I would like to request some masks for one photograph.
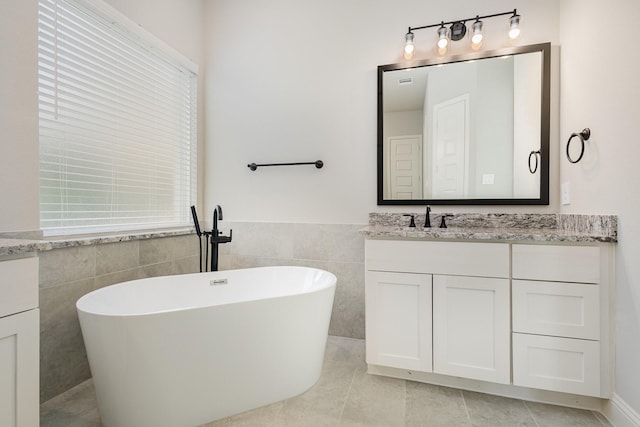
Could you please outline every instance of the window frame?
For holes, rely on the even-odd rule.
[[[39,124],[40,142],[40,228],[45,236],[106,233],[139,230],[148,230],[172,228],[182,228],[191,226],[189,206],[195,203],[197,196],[197,173],[198,69],[196,64],[141,27],[111,6],[100,0],[39,0],[38,45],[38,78],[40,123]],[[158,169],[153,173],[160,174],[157,170],[162,169],[160,160],[148,160],[172,144],[171,138],[176,137],[175,146],[176,152],[167,151],[161,159],[169,161],[162,176],[150,188],[149,193],[138,193],[140,199],[149,199],[147,211],[153,214],[149,216],[133,216],[140,214],[140,211],[130,210],[135,213],[128,218],[124,213],[120,216],[113,216],[108,210],[105,203],[96,203],[96,205],[80,202],[69,202],[70,198],[63,189],[46,192],[45,184],[71,182],[61,178],[46,177],[47,165],[44,158],[51,155],[46,148],[58,144],[50,141],[56,138],[46,134],[49,130],[47,126],[56,126],[55,122],[62,122],[58,114],[58,102],[65,102],[58,92],[59,70],[58,65],[61,60],[58,54],[60,46],[56,33],[52,36],[46,32],[58,31],[61,24],[56,17],[54,27],[47,26],[43,14],[58,13],[60,4],[84,14],[80,20],[88,21],[96,19],[101,31],[109,34],[122,42],[130,43],[129,48],[140,53],[134,59],[156,64],[161,63],[169,69],[168,74],[175,73],[176,69],[181,73],[180,78],[184,80],[174,91],[179,102],[163,104],[166,106],[175,105],[180,107],[175,109],[179,114],[173,117],[177,121],[171,122],[177,130],[175,134],[167,132],[166,140],[169,145],[161,145],[159,141],[166,138],[140,137],[142,141],[127,145],[125,138],[116,131],[102,142],[103,146],[115,147],[119,145],[125,151],[131,152],[136,143],[149,150],[143,154],[138,150],[138,158],[144,158],[145,166],[134,166],[150,173],[152,169]],[[56,192],[60,192],[57,208],[61,216],[58,220],[47,218],[49,210],[45,198]],[[88,217],[83,221],[80,213],[72,210],[86,208],[90,212],[90,205],[96,208],[100,206],[106,208],[97,213],[95,218]],[[120,192],[116,190],[110,198],[120,200],[129,198],[131,204],[143,204],[132,194],[126,194],[128,189]],[[61,146],[76,138],[82,138],[62,129],[64,137],[56,136]],[[85,100],[87,111],[93,111],[96,105],[95,99],[88,96]],[[55,55],[54,66],[55,70],[51,70],[51,60],[48,64],[49,70],[43,65],[46,61],[42,58],[48,55]],[[46,52],[46,39],[55,41],[54,53]],[[45,98],[49,101],[53,100],[55,112],[43,110],[46,103]],[[87,153],[96,152],[98,148],[83,140]],[[142,66],[139,70],[140,76],[156,76]],[[51,92],[51,73],[55,74],[54,94],[46,94],[47,89]],[[93,191],[105,198],[109,190],[99,191],[94,188],[86,191]],[[67,167],[67,154],[62,154],[55,159],[62,159]],[[131,178],[137,181],[154,181],[146,176],[143,178]],[[159,119],[157,126],[159,128],[170,122]],[[138,109],[152,115],[143,103]],[[125,189],[126,185],[111,183],[112,187]],[[78,129],[66,123],[60,127],[67,129]],[[139,125],[135,122],[141,119],[128,120],[134,128]],[[182,104],[184,97],[188,98],[187,107]],[[83,123],[84,118],[73,118],[79,123]],[[159,130],[147,128],[150,134]],[[113,114],[119,113],[119,109],[112,109]],[[104,159],[113,159],[105,154]],[[84,99],[81,95],[71,95]],[[79,196],[75,200],[81,200],[83,196]],[[77,25],[90,25],[84,22]],[[48,157],[49,166],[53,163]],[[166,208],[158,209],[159,204]],[[109,126],[103,124],[101,129]],[[120,91],[127,96],[128,92]],[[164,113],[165,109],[157,109]],[[135,176],[133,172],[127,176]],[[120,201],[111,203],[118,205]],[[159,202],[153,201],[154,196]],[[114,212],[119,212],[117,206]],[[48,79],[48,86],[44,83]],[[160,102],[156,98],[153,102]],[[115,171],[112,175],[119,175]],[[175,71],[169,68],[176,67]],[[87,62],[93,60],[92,56]],[[49,77],[44,77],[47,72]],[[74,220],[74,215],[79,218]],[[84,191],[76,191],[77,194]],[[131,156],[128,154],[121,157]],[[170,209],[165,207],[171,205]],[[166,216],[160,214],[164,212]]]

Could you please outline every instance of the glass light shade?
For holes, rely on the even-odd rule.
[[[483,39],[483,22],[478,20],[474,22],[472,26],[471,41],[473,45],[479,45],[482,43]]]
[[[442,26],[438,29],[438,40],[437,44],[439,49],[445,49],[448,45],[448,30],[446,27]]]
[[[415,51],[415,47],[413,43],[414,33],[410,32],[406,34],[405,38],[406,42],[404,47],[404,51],[403,55],[405,59],[409,60],[413,58]]]
[[[514,15],[510,17],[509,30],[509,37],[510,39],[514,39],[518,37],[520,33],[519,22],[520,24],[520,15]]]

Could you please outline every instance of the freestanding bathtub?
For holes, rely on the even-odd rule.
[[[195,426],[294,396],[307,390],[318,380],[322,366],[337,277],[328,272],[305,267],[264,267],[256,268],[141,279],[105,287],[83,296],[76,304],[104,427],[162,427]]]

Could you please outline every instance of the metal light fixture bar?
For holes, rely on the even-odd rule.
[[[519,34],[519,29],[520,15],[517,14],[517,8],[512,11],[493,14],[466,18],[427,25],[415,27],[408,27],[408,31],[405,36],[404,59],[412,59],[415,52],[414,39],[414,35],[413,31],[430,28],[438,27],[437,40],[438,53],[442,54],[446,53],[449,41],[458,41],[462,39],[467,32],[466,22],[471,21],[475,21],[471,29],[471,46],[475,51],[481,47],[483,40],[483,19],[511,15],[509,22],[509,37],[514,40]],[[444,26],[451,25],[450,29]]]
[[[482,16],[476,16],[469,18],[461,19],[450,21],[442,21],[438,23],[434,24],[416,27],[409,27],[407,32],[412,32],[416,30],[439,27],[446,25],[451,25],[455,23],[460,22],[465,23],[469,21],[490,18],[509,15],[516,16],[517,14],[517,8],[512,11]]]

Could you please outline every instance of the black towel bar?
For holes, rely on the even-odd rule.
[[[314,162],[308,162],[286,163],[280,163],[260,164],[252,163],[247,165],[251,171],[255,171],[258,167],[275,166],[283,166],[306,165],[315,165],[315,167],[319,169],[324,166],[323,160],[318,160]]]

